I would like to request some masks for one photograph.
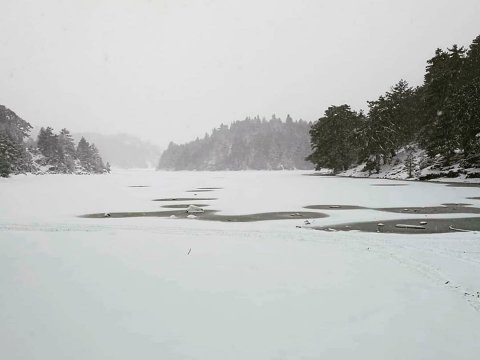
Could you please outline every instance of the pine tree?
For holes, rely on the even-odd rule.
[[[480,34],[472,42],[468,49],[465,64],[465,70],[463,74],[464,82],[468,82],[470,80],[476,79],[480,77]]]
[[[416,165],[413,153],[413,148],[409,147],[407,149],[407,156],[404,162],[406,168],[408,172],[408,177],[411,178],[412,178],[414,170]]]
[[[75,145],[74,141],[69,131],[63,128],[58,136],[58,143],[59,151],[62,155],[62,161],[66,171],[70,173],[74,171],[75,165],[76,154]]]
[[[380,96],[378,100],[368,102],[369,106],[369,111],[367,119],[361,123],[357,131],[358,135],[357,144],[361,150],[360,155],[361,158],[370,158],[374,163],[372,168],[378,172],[382,163],[387,163],[391,157],[395,155],[395,151],[399,148],[409,143],[420,128],[415,123],[417,108],[418,96],[416,91],[410,87],[406,81],[402,80],[395,85],[384,95]]]
[[[437,49],[435,56],[426,63],[428,63],[423,92],[424,102],[424,106],[423,113],[426,118],[426,126],[423,132],[423,145],[428,151],[431,156],[438,154],[445,156],[447,160],[453,155],[456,148],[455,118],[450,112],[448,105],[452,98],[461,86],[465,84],[465,77],[462,72],[466,70],[465,48],[454,45],[447,52]]]
[[[83,168],[87,171],[92,171],[93,168],[90,157],[90,145],[83,136],[79,142],[77,146],[76,153],[77,158],[78,158]]]
[[[53,133],[53,128],[49,127],[45,128],[41,127],[40,131],[38,136],[37,145],[40,151],[45,157],[49,163],[53,165],[57,165],[61,160],[62,154],[59,150],[58,141],[58,136]]]
[[[7,176],[12,173],[16,173],[29,171],[31,168],[31,158],[27,152],[26,147],[25,140],[31,128],[30,124],[18,116],[13,111],[0,104],[0,176]]]
[[[18,144],[23,143],[24,139],[27,137],[32,127],[28,122],[22,119],[16,114],[11,110],[0,104],[0,131],[7,135],[13,142]]]
[[[466,158],[479,154],[480,128],[480,77],[477,77],[468,84],[459,89],[456,93],[451,96],[446,103],[446,108],[449,115],[454,121],[448,125],[453,134],[447,144],[455,149],[462,149]]]
[[[100,173],[104,172],[105,168],[102,158],[101,158],[98,150],[94,144],[89,145],[89,155],[91,167],[91,170],[96,173]]]
[[[17,150],[13,141],[4,133],[0,132],[0,177],[7,177],[13,172],[15,160],[17,156]]]
[[[355,129],[357,129],[363,118],[362,114],[351,110],[350,106],[345,105],[339,106],[332,106],[327,109],[323,118],[320,118],[317,122],[313,124],[310,131],[312,152],[306,159],[315,164],[317,169],[324,168],[329,168],[333,169],[335,173],[339,171],[346,170],[352,163],[356,161],[357,152],[353,145],[356,134]]]

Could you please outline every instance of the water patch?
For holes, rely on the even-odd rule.
[[[325,214],[316,212],[272,212],[237,215],[218,215],[216,210],[204,210],[204,212],[194,214],[193,218],[200,220],[227,222],[252,222],[274,220],[323,218],[329,216]],[[185,219],[193,216],[184,210],[173,210],[171,211],[139,212],[123,212],[101,213],[88,214],[79,216],[83,218],[99,219],[145,217],[171,217]]]
[[[227,222],[252,222],[274,220],[301,219],[305,219],[324,218],[329,216],[323,213],[315,212],[269,212],[265,213],[259,213],[240,215],[224,215],[210,214],[199,219],[204,220]]]
[[[395,184],[371,184],[371,186],[386,187],[405,186],[407,186],[410,184],[407,184],[403,183],[399,184],[393,183]]]
[[[460,206],[470,206],[473,204],[465,203],[444,203],[440,205],[447,206],[451,206],[455,207]]]
[[[451,182],[445,183],[445,182],[442,184],[446,184],[446,186],[451,187],[480,187],[480,183],[463,183]],[[436,182],[441,184],[442,182]]]
[[[326,210],[348,210],[363,209],[367,209],[364,207],[353,205],[309,205],[304,207],[306,209]]]
[[[427,234],[472,231],[480,231],[480,217],[472,218],[433,219],[423,221],[418,219],[407,219],[383,221],[380,223],[377,221],[350,223],[330,226],[312,227],[314,229],[328,231],[350,231],[355,230],[363,232],[371,232],[399,234]]]
[[[383,208],[373,209],[379,211],[395,213],[400,213],[407,214],[405,213],[418,214],[451,214],[455,213],[466,214],[480,214],[480,208],[467,206],[463,204],[446,204],[443,206],[421,207],[391,208]]]
[[[167,198],[153,199],[152,201],[168,202],[181,201],[206,201],[217,200],[217,198],[200,198],[184,197],[180,197],[178,198]]]
[[[197,207],[201,207],[201,208],[209,206],[208,204],[193,204],[187,203],[185,204],[177,204],[163,205],[160,207],[164,208],[181,209],[186,209],[191,205],[193,205]]]
[[[170,217],[174,216],[180,218],[186,218],[189,214],[184,210],[172,210],[170,211],[162,211],[140,212],[118,212],[98,213],[88,214],[79,216],[82,218],[93,218],[97,219],[102,218],[106,219],[115,218],[121,218],[144,217]],[[210,210],[205,210],[203,214],[212,213],[216,211]]]

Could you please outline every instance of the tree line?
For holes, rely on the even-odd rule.
[[[457,162],[466,167],[478,167],[480,163],[480,35],[467,48],[455,45],[445,50],[437,49],[434,56],[428,60],[423,85],[412,87],[402,79],[378,99],[368,102],[368,112],[355,111],[347,104],[329,107],[321,118],[314,123],[310,131],[311,153],[306,159],[315,164],[316,168],[330,168],[337,172],[345,170],[354,165],[365,162],[365,170],[378,172],[381,165],[388,163],[400,148],[415,145],[419,146],[427,151],[429,157],[446,166]]]
[[[44,156],[44,164],[52,166],[52,170],[62,173],[73,173],[79,165],[84,171],[94,173],[102,173],[109,169],[109,165],[104,165],[103,161],[98,150],[94,143],[90,144],[83,136],[76,147],[72,136],[68,130],[64,128],[57,134],[55,134],[53,128],[49,127],[45,128],[41,127],[36,144],[39,152]]]
[[[312,165],[304,159],[309,153],[309,139],[308,134],[311,124],[303,120],[295,121],[288,115],[284,121],[274,115],[270,120],[262,119],[258,116],[235,122],[229,126],[223,124],[218,128],[212,130],[211,134],[205,134],[204,138],[195,140],[188,143],[179,145],[171,142],[160,158],[158,168],[172,170],[223,170],[266,169],[270,170],[285,169],[311,169]]]
[[[82,137],[76,146],[70,133],[67,129],[63,129],[56,135],[52,127],[41,128],[36,140],[28,137],[32,126],[9,109],[4,106],[0,105],[0,176],[7,177],[13,173],[37,172],[40,167],[49,172],[58,173],[101,173],[109,171],[109,164],[104,164],[98,150],[94,144],[90,144]]]

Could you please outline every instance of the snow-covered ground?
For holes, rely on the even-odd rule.
[[[85,213],[124,211],[158,211],[163,203],[150,200],[168,197],[214,197],[218,200],[204,202],[224,214],[241,214],[274,211],[301,211],[303,206],[325,204],[356,205],[373,208],[427,206],[465,202],[480,207],[480,200],[465,198],[480,196],[480,189],[472,187],[451,187],[440,184],[409,182],[404,186],[371,186],[396,183],[388,180],[303,176],[304,172],[166,172],[118,170],[109,175],[75,176],[70,175],[20,176],[0,180],[0,354],[5,359],[411,359],[477,359],[480,352],[480,233],[452,233],[436,235],[395,235],[352,232],[325,232],[295,227],[304,223],[299,219],[243,223],[212,222],[189,219],[156,218],[88,219],[76,217]],[[324,210],[330,217],[315,220],[315,225],[327,225],[353,221],[399,219],[404,215],[370,210],[332,210]],[[213,192],[186,192],[200,187],[221,187]],[[415,215],[421,218],[467,216],[467,215]]]
[[[422,179],[428,176],[438,182],[480,183],[480,179],[478,176],[480,169],[471,167],[467,168],[462,167],[459,162],[448,166],[442,165],[442,157],[432,159],[428,156],[426,151],[420,148],[416,144],[411,144],[411,146],[398,149],[395,156],[387,163],[380,166],[379,172],[365,170],[366,162],[362,163],[338,174],[340,176],[363,178],[369,177],[370,178],[406,180],[406,179],[415,180]],[[332,170],[323,169],[323,173],[328,173]],[[410,172],[407,165],[410,164]],[[445,176],[450,173],[453,176]]]

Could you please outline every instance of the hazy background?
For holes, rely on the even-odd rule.
[[[365,100],[377,97],[402,77],[414,85],[421,83],[426,61],[438,46],[444,48],[454,43],[468,45],[480,32],[480,1],[417,1],[322,1],[316,0],[268,1],[96,0],[69,1],[53,0],[0,0],[0,102],[33,124],[66,127],[75,132],[130,133],[164,146],[170,141],[183,142],[202,135],[213,127],[252,115],[269,116],[274,113],[283,118],[289,112],[294,119],[316,120],[330,104],[348,103],[357,108],[366,108]]]

